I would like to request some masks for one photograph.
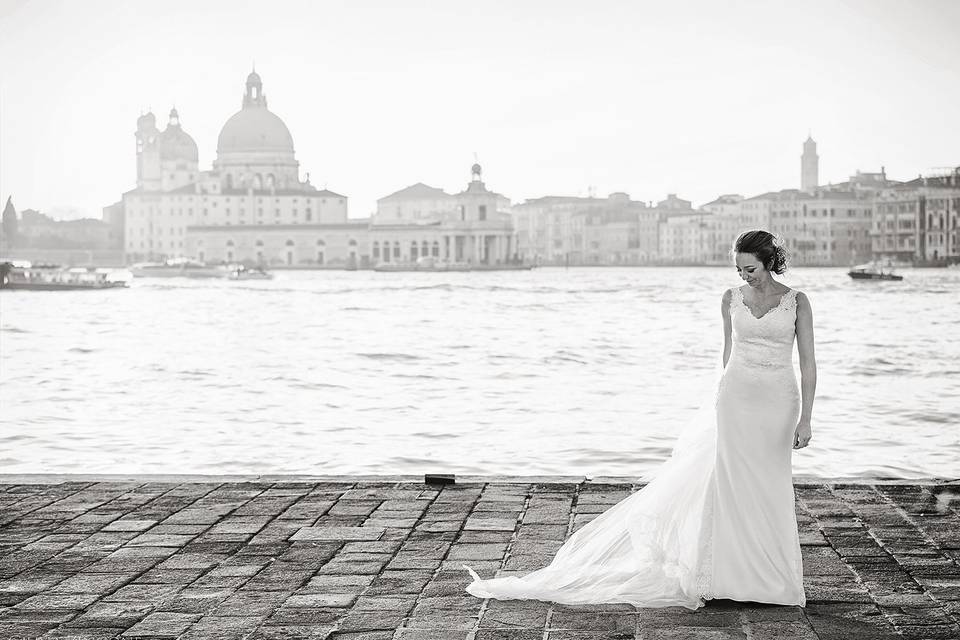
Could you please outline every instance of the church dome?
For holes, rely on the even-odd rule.
[[[183,160],[198,162],[198,147],[192,137],[183,130],[179,122],[179,117],[176,109],[172,109],[170,113],[170,119],[166,128],[157,135],[157,146],[161,160]]]
[[[292,134],[282,120],[264,106],[245,106],[242,110],[233,115],[224,125],[219,135],[217,150],[218,154],[237,152],[279,152],[294,153]]]
[[[288,128],[278,116],[268,110],[266,98],[262,90],[262,81],[259,75],[254,71],[247,76],[246,89],[242,103],[242,109],[231,117],[224,125],[219,135],[217,150],[219,154],[262,152],[273,153],[294,154],[293,140]]]

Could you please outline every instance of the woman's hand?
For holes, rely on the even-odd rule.
[[[798,424],[795,430],[793,446],[794,449],[799,449],[807,446],[812,437],[811,423],[807,420],[801,420]]]

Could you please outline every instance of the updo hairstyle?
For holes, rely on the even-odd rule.
[[[761,230],[751,230],[741,234],[734,243],[734,252],[752,254],[764,265],[765,270],[778,274],[785,273],[787,262],[787,254],[782,242],[771,233]]]

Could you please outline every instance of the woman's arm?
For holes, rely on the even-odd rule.
[[[723,367],[725,370],[731,351],[731,328],[730,305],[732,290],[728,288],[723,295],[721,305],[721,310],[723,321],[724,343],[723,354],[722,358],[723,362]]]
[[[805,294],[797,292],[797,309],[796,330],[801,376],[801,395],[802,399],[801,412],[794,443],[794,448],[802,448],[808,443],[811,437],[811,426],[812,412],[817,380],[817,369],[815,355],[812,310],[810,303]]]

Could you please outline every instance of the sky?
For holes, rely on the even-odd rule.
[[[12,195],[17,209],[36,208],[58,217],[101,216],[101,209],[135,186],[135,120],[150,108],[163,128],[172,105],[199,148],[201,170],[212,166],[221,125],[240,108],[246,77],[255,62],[270,107],[291,129],[302,174],[309,172],[313,184],[348,196],[351,218],[374,213],[377,199],[418,181],[456,193],[466,186],[475,157],[483,166],[486,185],[517,202],[546,195],[630,194],[635,200],[656,201],[673,192],[699,205],[725,193],[753,194],[799,186],[801,145],[810,132],[819,145],[821,183],[842,181],[857,171],[885,171],[894,179],[909,179],[960,163],[960,3],[952,0],[660,1],[485,0],[481,2],[295,1],[0,0],[0,198]]]

